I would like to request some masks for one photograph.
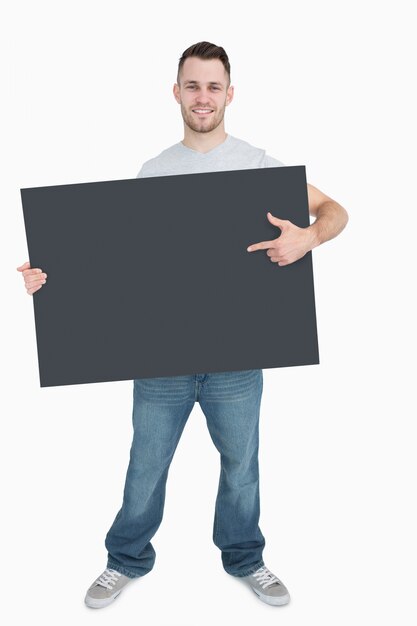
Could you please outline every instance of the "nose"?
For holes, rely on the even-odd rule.
[[[197,98],[199,103],[206,103],[208,104],[210,100],[209,99],[209,94],[207,88],[201,88],[199,91]]]

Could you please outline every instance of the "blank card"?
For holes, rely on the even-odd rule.
[[[265,250],[247,252],[249,244],[276,239],[281,232],[267,220],[267,212],[303,227],[310,226],[305,166],[282,167],[205,173],[62,185],[21,189],[21,193],[30,263],[48,273],[47,283],[33,295],[40,382],[40,387],[144,378],[315,364],[319,363],[311,251],[297,262],[282,267],[271,261]]]

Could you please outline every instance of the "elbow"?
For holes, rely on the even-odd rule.
[[[349,215],[345,208],[341,207],[343,208],[343,227],[344,229],[349,221]]]

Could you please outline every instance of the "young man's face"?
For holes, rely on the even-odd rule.
[[[181,112],[185,124],[194,131],[204,133],[212,131],[222,123],[226,107],[231,101],[233,97],[233,86],[228,86],[228,76],[222,62],[218,59],[203,60],[196,57],[189,57],[185,61],[181,69],[179,80],[180,84],[174,84],[174,95],[177,101],[181,106]]]

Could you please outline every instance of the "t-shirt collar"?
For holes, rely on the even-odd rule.
[[[180,142],[179,143],[179,147],[184,150],[187,151],[194,153],[203,157],[210,155],[214,152],[221,149],[223,147],[227,147],[225,146],[229,143],[231,135],[227,134],[225,140],[208,151],[204,153],[185,146],[182,141]]]

